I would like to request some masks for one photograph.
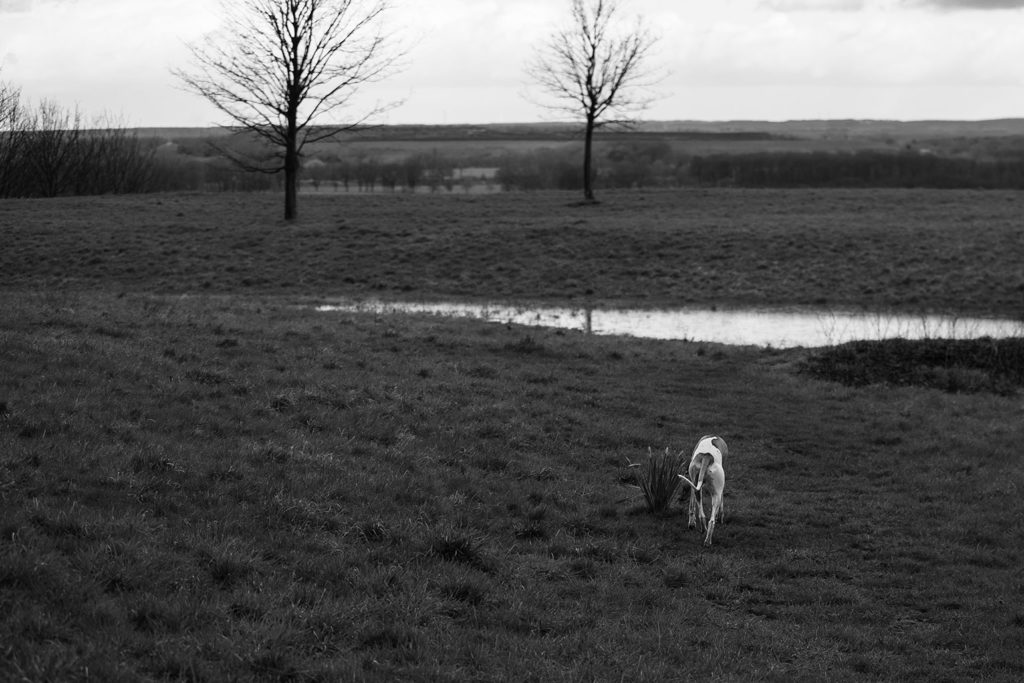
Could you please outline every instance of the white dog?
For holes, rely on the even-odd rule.
[[[695,448],[688,468],[689,478],[680,474],[679,477],[691,487],[689,505],[688,527],[693,528],[696,524],[696,515],[698,511],[702,530],[706,530],[704,546],[710,546],[717,516],[724,521],[723,495],[725,483],[724,460],[729,448],[721,437],[709,435],[701,438]],[[712,504],[710,521],[706,521],[703,503],[703,493],[705,488],[711,491]]]

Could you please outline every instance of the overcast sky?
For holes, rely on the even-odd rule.
[[[654,60],[668,72],[659,87],[660,99],[642,116],[648,120],[695,120],[851,118],[898,119],[972,119],[1024,117],[1024,0],[621,0],[624,15],[641,15],[662,38]],[[196,126],[224,122],[198,97],[183,91],[170,70],[190,64],[185,45],[217,27],[217,3],[210,0],[0,0],[0,79],[19,87],[30,102],[48,97],[68,106],[77,104],[87,115],[111,114],[132,126]],[[568,0],[395,0],[391,21],[412,44],[405,71],[367,89],[366,96],[385,101],[404,100],[383,121],[390,123],[476,123],[550,120],[552,115],[525,97],[531,86],[523,70],[532,50],[566,14]]]

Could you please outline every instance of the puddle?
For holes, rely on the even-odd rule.
[[[854,340],[944,338],[1012,337],[1024,335],[1024,321],[936,316],[832,312],[808,310],[728,310],[692,309],[648,310],[519,307],[508,305],[445,303],[385,302],[371,300],[359,302],[342,302],[316,307],[321,312],[413,313],[472,318],[494,322],[579,330],[602,335],[624,335],[643,338],[700,341],[738,345],[770,346],[777,348],[826,346]]]

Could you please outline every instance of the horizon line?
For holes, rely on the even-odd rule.
[[[916,118],[910,119],[888,118],[859,118],[855,117],[835,118],[815,118],[765,119],[747,118],[725,119],[644,119],[622,123],[623,127],[648,124],[673,124],[677,125],[696,124],[704,125],[715,124],[743,124],[774,125],[820,123],[910,124],[918,123],[975,124],[1010,122],[1024,123],[1024,115],[987,118]],[[448,128],[469,127],[530,126],[565,126],[580,125],[581,121],[569,120],[551,121],[472,122],[440,123],[412,122],[368,124],[351,130],[367,130],[383,128],[418,127]],[[126,127],[135,130],[148,129],[208,129],[219,128],[228,129],[236,126],[230,124],[211,123],[205,124],[146,124]],[[347,124],[325,124],[311,125],[312,128],[329,128],[333,126],[347,126]]]

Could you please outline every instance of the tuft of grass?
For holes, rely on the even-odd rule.
[[[481,606],[489,599],[491,588],[488,580],[477,576],[466,575],[464,576],[448,578],[438,586],[438,591],[442,597],[472,606]]]
[[[642,492],[647,510],[652,513],[662,513],[668,510],[675,498],[680,486],[679,475],[686,460],[683,452],[673,454],[667,446],[664,452],[654,453],[649,448],[646,463],[633,463],[629,465],[633,472],[636,487]]]
[[[484,542],[479,536],[464,530],[448,528],[442,528],[433,531],[428,537],[427,544],[427,555],[448,562],[463,564],[487,573],[495,570],[495,564],[485,553],[483,547]]]
[[[367,543],[381,543],[388,540],[393,537],[393,532],[382,519],[375,519],[364,521],[353,526],[352,531],[358,538]]]
[[[542,353],[546,350],[543,344],[539,342],[531,335],[524,335],[514,342],[510,342],[504,345],[504,350],[522,354],[538,354]]]

